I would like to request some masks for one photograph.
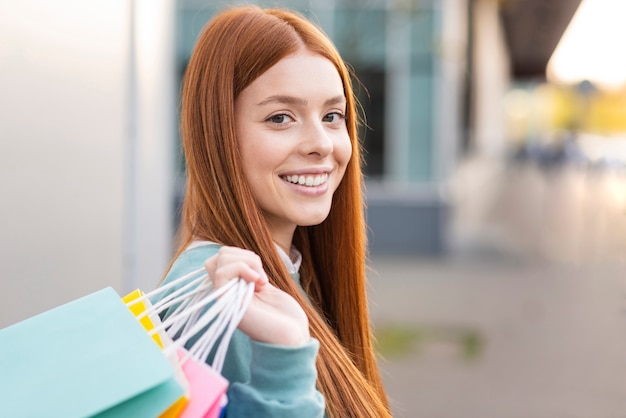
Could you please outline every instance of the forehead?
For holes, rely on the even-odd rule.
[[[241,94],[251,95],[286,94],[297,96],[331,96],[344,95],[343,83],[337,69],[330,60],[320,55],[304,50],[288,55],[283,58],[252,82]]]

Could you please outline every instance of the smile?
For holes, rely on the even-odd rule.
[[[299,175],[281,176],[282,179],[290,183],[310,187],[316,187],[321,185],[327,182],[328,178],[328,173],[317,175],[308,175],[310,176],[303,175]]]

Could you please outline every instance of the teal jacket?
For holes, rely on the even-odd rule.
[[[300,347],[287,347],[262,343],[252,340],[238,329],[232,336],[225,360],[222,374],[230,383],[227,394],[228,400],[226,411],[226,418],[252,417],[295,418],[324,417],[325,403],[323,397],[316,387],[317,372],[315,366],[319,342],[313,338],[307,345]],[[203,245],[186,251],[177,258],[163,283],[167,283],[188,273],[203,267],[205,261],[218,252],[219,245]],[[299,277],[296,273],[294,279],[299,286]]]

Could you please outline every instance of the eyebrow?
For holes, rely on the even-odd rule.
[[[306,99],[285,95],[273,95],[263,100],[256,105],[263,106],[269,104],[276,103],[294,105],[305,106],[309,103]],[[324,102],[324,106],[329,106],[347,102],[343,95],[339,95],[329,99]]]

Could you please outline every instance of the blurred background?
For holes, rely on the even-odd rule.
[[[370,126],[362,132],[366,155],[367,216],[370,229],[370,300],[383,375],[396,417],[487,418],[622,418],[626,409],[626,306],[625,302],[626,198],[626,60],[621,43],[626,39],[626,3],[618,0],[286,0],[247,2],[268,6],[285,6],[302,12],[325,29],[362,83],[358,93]],[[183,195],[184,166],[180,153],[177,121],[179,84],[198,33],[215,12],[237,2],[198,0],[0,0],[0,296],[0,328],[108,285],[120,292],[155,288],[171,256],[178,208]]]

